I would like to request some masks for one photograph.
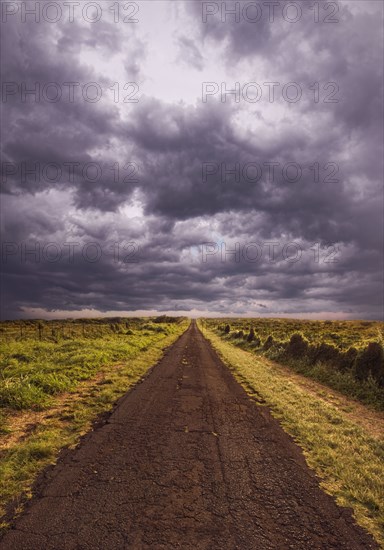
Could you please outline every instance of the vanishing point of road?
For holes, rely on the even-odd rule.
[[[190,550],[318,550],[366,550],[379,548],[372,538],[353,521],[350,511],[337,506],[334,500],[320,489],[318,480],[306,464],[301,451],[270,414],[267,408],[256,405],[227,369],[193,322],[189,328],[166,352],[163,358],[144,379],[126,394],[104,424],[88,434],[76,449],[65,453],[54,468],[48,469],[33,498],[0,543],[1,550],[170,550],[175,549]]]

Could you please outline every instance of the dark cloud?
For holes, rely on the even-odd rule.
[[[238,61],[244,57],[257,54],[261,55],[267,50],[270,39],[280,43],[281,39],[278,33],[274,33],[274,28],[269,22],[269,17],[267,13],[267,6],[262,3],[238,2],[233,1],[209,3],[198,0],[194,2],[187,2],[188,8],[200,28],[201,38],[204,42],[211,40],[215,41],[223,46],[227,60]],[[251,5],[257,3],[258,9]]]
[[[201,2],[188,2],[178,13],[177,30],[170,28],[174,49],[164,48],[164,54],[177,59],[178,83],[185,77],[185,98],[174,99],[171,83],[167,102],[155,92],[141,94],[139,103],[115,103],[110,97],[94,103],[85,100],[49,102],[21,101],[19,92],[7,98],[3,111],[2,161],[21,169],[17,174],[7,173],[2,180],[3,278],[2,317],[34,316],[33,311],[208,311],[225,314],[308,315],[378,318],[382,315],[383,226],[382,221],[382,63],[380,15],[375,3],[340,4],[338,24],[315,24],[308,14],[295,24],[279,19],[272,23],[264,16],[258,23],[210,15],[204,24]],[[170,76],[151,64],[151,40],[161,49],[153,24],[153,34],[103,20],[93,26],[80,21],[70,24],[23,24],[14,19],[2,28],[2,82],[33,83],[97,82],[104,92],[121,78],[141,83]],[[269,81],[301,83],[303,99],[290,105],[279,97],[275,103],[223,102],[218,97],[187,99],[190,85],[188,67],[198,70],[202,81],[232,82]],[[22,166],[58,164],[65,174],[57,181],[32,176],[21,177]],[[303,174],[298,182],[288,181],[281,169],[290,163],[299,164]],[[93,163],[103,170],[94,182],[84,175],[83,167]],[[335,88],[324,88],[330,82],[337,84],[337,103],[323,102]],[[243,168],[257,165],[263,169],[258,181]],[[319,81],[320,100],[316,103],[309,86]],[[265,163],[279,163],[272,182]],[[92,255],[96,248],[102,253],[96,262],[83,255],[86,250]],[[282,255],[296,249],[300,251],[298,262]],[[263,253],[255,260],[246,255],[255,251],[255,242]],[[336,166],[338,182],[325,180]],[[63,168],[69,163],[75,163],[71,178]],[[314,180],[314,163],[318,163],[319,181]],[[270,258],[270,245],[275,243],[276,257]],[[40,255],[31,252],[38,242]],[[56,250],[62,255],[53,261]]]

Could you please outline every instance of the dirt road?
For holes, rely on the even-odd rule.
[[[299,449],[264,408],[255,405],[220,360],[193,323],[186,333],[167,351],[165,356],[146,379],[127,394],[105,424],[86,436],[79,448],[65,454],[56,467],[47,472],[35,498],[0,544],[2,550],[41,550],[190,549],[315,550],[343,549],[348,550],[378,548],[371,537],[355,525],[349,512],[340,508],[319,488],[317,480],[307,467]]]

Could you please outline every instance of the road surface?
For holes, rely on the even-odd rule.
[[[348,550],[378,548],[371,537],[355,524],[349,511],[336,506],[335,502],[320,489],[316,478],[306,465],[302,453],[265,407],[253,403],[193,323],[190,327],[167,352],[164,357],[145,379],[126,394],[104,425],[87,435],[77,449],[67,452],[54,468],[49,469],[27,509],[0,543],[1,550],[113,550],[117,549],[186,550],[245,550],[317,550],[343,549]]]

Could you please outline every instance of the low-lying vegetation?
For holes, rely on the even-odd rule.
[[[265,357],[265,352],[253,353],[252,346],[256,341],[258,331],[254,329],[255,340],[250,340],[249,319],[248,326],[242,320],[243,336],[231,337],[233,321],[228,321],[217,327],[217,321],[205,320],[199,324],[222,358],[251,396],[257,403],[268,406],[287,432],[291,434],[302,448],[307,461],[321,479],[321,485],[329,493],[335,497],[340,505],[353,508],[357,521],[374,535],[378,542],[384,546],[384,418],[382,413],[376,412],[317,383],[293,372],[276,362]],[[307,349],[301,338],[289,337],[287,344],[293,354],[299,356]],[[255,349],[266,348],[273,349],[276,339],[265,333]],[[369,346],[360,345],[362,364],[377,353]],[[241,339],[241,346],[232,345]],[[225,329],[230,324],[230,331]],[[236,332],[241,330],[237,325]]]
[[[364,321],[306,321],[275,319],[232,319],[228,320],[206,319],[205,324],[223,338],[246,350],[262,355],[288,366],[297,372],[314,379],[379,410],[384,410],[384,361],[383,338],[384,323]]]
[[[80,321],[23,321],[1,323],[0,390],[0,516],[4,513],[6,505],[12,500],[14,507],[22,504],[30,494],[31,487],[37,474],[44,466],[55,461],[59,451],[62,447],[75,445],[81,435],[88,431],[97,415],[110,409],[113,403],[161,357],[164,347],[169,346],[188,327],[188,321],[184,318],[163,317],[140,319],[96,319]]]

